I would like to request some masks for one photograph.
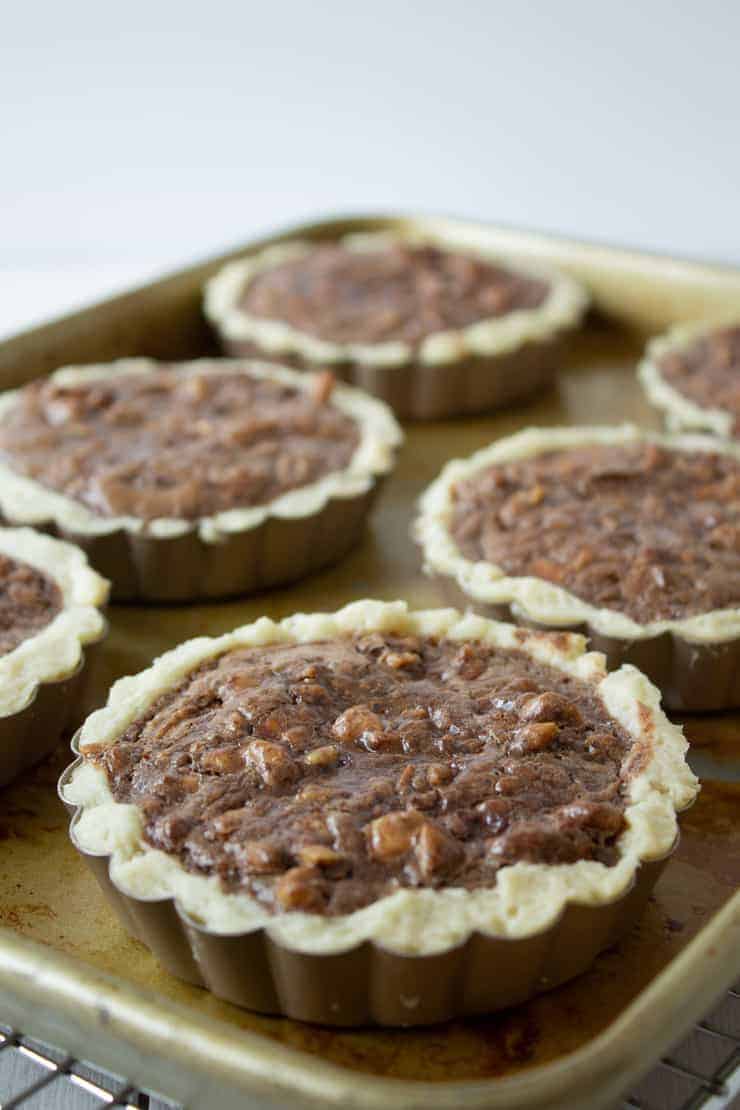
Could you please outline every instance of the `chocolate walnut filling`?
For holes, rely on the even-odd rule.
[[[22,563],[0,554],[0,655],[4,655],[15,649],[21,643],[39,632],[50,623],[61,609],[62,599],[59,587],[51,578],[26,563]]]
[[[71,385],[42,380],[26,386],[0,426],[0,458],[23,475],[79,501],[104,516],[195,519],[236,508],[265,504],[286,492],[306,485],[348,465],[359,442],[358,424],[331,403],[332,377],[320,376],[310,391],[236,372],[180,372],[165,365],[159,371],[109,376]]]
[[[687,346],[667,353],[658,360],[658,367],[663,378],[682,394],[705,408],[720,409],[730,413],[735,417],[733,435],[740,438],[740,325],[717,330],[702,336]]]
[[[467,255],[427,246],[418,247],[391,245],[382,250],[352,250],[340,245],[321,245],[304,255],[258,274],[248,283],[240,307],[252,316],[278,320],[319,338],[336,342],[374,343],[400,341],[414,345],[433,333],[459,328],[516,310],[538,308],[548,295],[548,284]]]
[[[591,605],[621,611],[639,623],[680,618],[740,605],[740,463],[730,456],[699,451],[668,450],[652,444],[633,445],[595,445],[556,451],[484,469],[455,486],[452,536],[467,559],[489,561],[511,576],[534,576],[555,583]]]
[[[640,756],[590,686],[519,651],[495,649],[482,643],[372,634],[354,639],[233,650],[200,666],[177,688],[164,695],[108,749],[86,748],[86,755],[104,765],[115,800],[139,807],[148,843],[175,856],[192,872],[217,875],[227,890],[251,893],[270,911],[296,910],[333,915],[348,913],[404,887],[485,887],[495,883],[497,869],[521,860],[562,864],[585,859],[611,864],[616,858],[615,841],[624,825],[624,786]]]

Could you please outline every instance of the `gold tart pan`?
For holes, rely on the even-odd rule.
[[[169,538],[121,529],[103,536],[65,530],[48,521],[34,526],[79,546],[85,553],[91,565],[112,582],[111,601],[182,602],[213,600],[249,594],[306,577],[338,561],[361,540],[367,518],[380,485],[377,477],[367,491],[354,497],[333,497],[314,514],[297,517],[268,516],[261,524],[212,541],[201,538],[196,525],[187,532]]]
[[[108,854],[94,854],[79,847],[75,835],[78,808],[64,801],[64,788],[82,760],[80,756],[62,775],[58,794],[71,817],[70,836],[125,928],[149,949],[169,973],[210,991],[218,998],[250,1010],[330,1026],[419,1026],[490,1013],[518,1004],[585,972],[600,952],[612,946],[629,932],[641,915],[654,886],[677,843],[665,857],[642,862],[629,889],[615,901],[597,906],[568,903],[557,921],[539,934],[516,940],[473,932],[465,942],[436,955],[420,956],[397,954],[369,941],[333,955],[307,954],[292,950],[271,937],[268,928],[235,935],[213,934],[187,915],[171,897],[147,900],[127,894],[110,877]]]
[[[27,704],[16,712],[0,719],[0,787],[4,786],[30,767],[42,761],[53,751],[64,736],[68,736],[88,713],[87,697],[94,684],[95,663],[100,653],[101,643],[107,632],[107,627],[98,640],[84,646],[79,662],[72,672],[36,686]]]
[[[672,632],[665,632],[659,636],[633,641],[601,634],[588,623],[573,624],[561,629],[520,618],[508,604],[486,604],[472,599],[449,577],[435,576],[450,604],[462,609],[470,609],[483,616],[550,631],[561,630],[586,636],[592,649],[606,655],[609,670],[616,669],[624,663],[632,664],[640,670],[660,689],[664,706],[672,711],[693,712],[710,712],[735,709],[740,705],[740,639],[703,643],[689,641]]]
[[[563,358],[566,336],[574,329],[563,329],[551,337],[529,341],[513,351],[490,356],[478,355],[439,365],[412,363],[395,366],[374,366],[352,362],[332,364],[332,369],[338,378],[386,402],[400,418],[408,420],[436,420],[500,409],[527,399],[554,382]],[[275,357],[249,341],[230,340],[222,337],[221,342],[225,354],[236,357],[258,357],[263,360],[276,361]],[[302,370],[316,370],[318,365],[294,355],[279,355],[280,363]]]

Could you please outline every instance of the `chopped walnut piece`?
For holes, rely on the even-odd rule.
[[[225,774],[234,773],[242,769],[244,765],[243,756],[239,749],[224,747],[204,751],[198,761],[199,769],[206,773]]]
[[[501,776],[495,783],[495,789],[496,793],[506,796],[512,796],[520,794],[526,790],[529,784],[527,779],[514,773],[510,773]]]
[[[536,695],[525,695],[521,700],[519,710],[519,716],[522,720],[543,722],[568,721],[573,724],[580,724],[583,718],[577,706],[564,696],[553,691],[547,691]]]
[[[287,871],[275,883],[274,892],[278,901],[285,910],[293,910],[305,912],[322,912],[326,904],[328,889],[319,869],[311,866],[298,866]]]
[[[306,844],[297,849],[297,855],[301,863],[308,866],[327,867],[343,861],[344,856],[327,845],[319,844]]]
[[[297,704],[305,703],[311,705],[321,704],[328,701],[328,692],[324,687],[316,683],[302,682],[291,687],[290,691],[292,697]]]
[[[226,838],[238,829],[247,814],[247,810],[243,807],[226,811],[214,818],[211,824],[211,828],[206,835],[212,833],[221,838]]]
[[[374,820],[366,828],[369,838],[369,847],[371,855],[381,862],[387,862],[403,856],[410,850],[414,833],[423,822],[422,815],[414,811],[389,813]]]
[[[425,821],[416,835],[414,848],[418,869],[425,880],[439,879],[455,868],[463,856],[463,850],[460,844],[435,825]]]
[[[400,794],[412,791],[427,791],[432,797],[436,798],[434,791],[428,788],[440,787],[450,782],[453,776],[452,770],[449,766],[439,763],[432,763],[425,766],[419,767],[409,763],[403,770],[397,781],[397,788]]]
[[[413,765],[409,764],[402,771],[397,781],[396,786],[399,793],[404,793],[414,788],[415,769]]]
[[[248,761],[254,764],[266,784],[271,787],[286,785],[294,781],[298,776],[298,768],[280,745],[260,739],[252,740],[244,753]]]
[[[280,733],[280,739],[286,743],[293,751],[299,753],[305,751],[309,746],[313,737],[312,731],[308,726],[298,725],[290,728],[286,729]]]
[[[469,681],[473,681],[481,675],[485,669],[485,662],[480,656],[471,643],[463,643],[454,656],[454,666],[457,672],[464,678]]]
[[[178,781],[181,789],[183,793],[193,793],[198,790],[200,784],[200,780],[198,776],[194,774],[188,774],[186,773],[181,776]]]
[[[247,870],[256,874],[267,874],[284,871],[287,861],[286,853],[279,844],[269,839],[246,841],[239,854]]]
[[[432,763],[427,768],[427,780],[431,786],[436,787],[444,785],[450,782],[453,777],[453,773],[452,768],[448,765],[440,763]]]
[[[602,803],[591,801],[577,801],[560,808],[559,815],[565,827],[587,825],[598,829],[608,834],[614,834],[620,831],[624,823],[623,812],[615,806],[608,803]]]
[[[321,785],[315,782],[310,782],[303,786],[297,795],[297,800],[304,802],[313,803],[321,805],[328,802],[336,800],[335,792],[329,787]]]
[[[413,667],[421,662],[421,658],[418,653],[407,651],[403,652],[389,651],[384,651],[379,658],[381,662],[395,670],[401,670]]]
[[[339,752],[335,745],[325,745],[308,752],[305,757],[305,760],[309,765],[323,767],[334,765],[337,761],[339,756]]]
[[[383,724],[380,718],[365,705],[355,705],[347,709],[334,720],[332,727],[332,732],[340,741],[354,741],[359,739],[366,733],[379,733],[383,731]]]
[[[531,722],[516,730],[511,741],[507,745],[508,752],[519,755],[545,750],[553,744],[558,736],[559,726],[554,722]]]
[[[246,735],[248,726],[246,718],[238,710],[225,715],[223,725],[224,732],[231,737],[241,737]]]

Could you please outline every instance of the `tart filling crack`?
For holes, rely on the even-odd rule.
[[[716,529],[717,555],[729,560],[736,551],[737,521],[737,468],[740,463],[740,447],[708,437],[653,435],[630,425],[618,427],[581,427],[526,430],[484,448],[465,460],[452,460],[423,494],[414,528],[415,537],[422,548],[425,572],[451,578],[471,601],[489,605],[508,605],[516,618],[548,626],[563,627],[585,624],[600,635],[631,642],[649,640],[669,632],[695,644],[730,642],[740,637],[740,608],[733,598],[706,611],[687,611],[687,615],[637,619],[639,604],[630,612],[621,610],[617,593],[611,602],[596,604],[555,582],[576,565],[545,567],[542,574],[517,574],[483,557],[477,558],[462,532],[464,522],[456,518],[457,490],[502,468],[523,467],[540,456],[557,457],[557,453],[603,448],[626,457],[611,464],[618,478],[620,465],[629,478],[630,454],[642,450],[683,452],[700,459],[704,455],[717,457],[724,475],[716,475],[716,489],[725,488],[730,496],[726,520],[704,521],[702,535]],[[551,515],[552,536],[564,535],[557,530],[565,526],[572,533],[571,523],[557,507],[542,500],[545,490],[536,493]],[[526,500],[531,491],[521,491],[510,500],[523,499],[521,507],[539,520],[541,503]],[[658,596],[667,584],[661,575],[661,551],[656,548],[656,560],[655,579],[648,584]],[[709,583],[718,597],[732,592],[732,583],[718,580]],[[515,513],[509,524],[515,523],[517,504],[499,507],[499,513]],[[621,538],[608,553],[612,561],[620,559]],[[499,532],[505,536],[499,520],[490,537],[494,546]],[[656,516],[666,508],[656,503]],[[623,578],[624,565],[614,580]],[[542,482],[548,481],[545,465]]]
[[[665,334],[650,341],[638,370],[638,376],[650,401],[664,413],[669,429],[676,431],[705,431],[721,437],[740,438],[740,321],[736,315],[723,320],[677,325]]]
[[[3,651],[0,655],[0,717],[7,717],[20,712],[30,704],[41,684],[57,681],[72,674],[81,663],[84,645],[99,641],[105,632],[105,621],[99,609],[107,600],[109,583],[88,566],[84,553],[71,545],[26,529],[0,528],[0,559],[4,578],[0,585],[0,613],[3,625]]]
[[[203,360],[168,365],[147,359],[126,359],[106,365],[63,368],[44,381],[0,396],[0,508],[8,520],[37,525],[51,522],[68,534],[95,537],[122,531],[166,539],[196,532],[203,542],[215,544],[237,533],[254,530],[271,518],[295,520],[319,513],[332,499],[351,499],[367,494],[379,477],[390,471],[403,434],[387,406],[355,389],[333,383],[330,375],[305,375],[285,368],[242,360]],[[179,391],[189,419],[170,429],[171,405],[159,413],[156,393],[166,388]],[[262,418],[239,393],[248,381],[267,410]],[[298,446],[286,441],[280,421],[283,408],[292,419],[290,431]],[[177,461],[185,436],[193,458],[188,474],[188,459]],[[151,390],[151,420],[146,410],[147,389]],[[249,448],[248,466],[239,454]],[[147,433],[153,442],[148,446],[140,441]]]
[[[664,857],[676,841],[676,812],[692,802],[698,786],[684,759],[685,741],[659,710],[657,690],[632,666],[606,675],[603,656],[586,652],[583,637],[528,631],[448,609],[411,613],[404,604],[363,601],[331,614],[301,614],[276,623],[265,618],[219,638],[192,640],[167,653],[145,672],[114,684],[106,707],[89,717],[79,736],[81,759],[62,784],[63,799],[77,810],[71,835],[82,852],[110,857],[110,877],[124,894],[145,900],[173,898],[185,920],[216,934],[238,934],[264,928],[273,939],[296,951],[328,955],[372,940],[397,953],[424,955],[447,950],[475,932],[513,938],[533,935],[553,925],[569,901],[601,906],[628,891],[641,862]],[[193,827],[180,808],[164,814],[128,756],[141,739],[165,778],[173,775],[173,752],[187,752],[173,796],[178,802],[215,772],[221,797],[189,843],[190,857],[178,854]],[[302,855],[286,870],[269,853],[287,851],[278,834],[289,825],[297,790],[331,791],[331,786],[349,788],[344,811],[337,795],[307,799],[311,814],[337,825],[330,845],[305,824],[292,850]],[[516,788],[526,796],[526,769],[546,783],[560,835],[558,846],[524,812],[507,831],[505,812]],[[253,712],[254,732],[245,731],[242,745],[227,744],[227,716],[213,724],[223,742],[215,746],[190,724],[194,706],[209,721],[214,690],[225,714]],[[489,726],[505,729],[505,742],[459,716],[460,707],[494,667],[488,707],[478,706]],[[256,682],[264,700],[283,679],[299,724],[281,719],[279,706],[260,716],[244,689]],[[434,720],[445,707],[430,698],[431,717],[418,702],[425,680],[445,676],[454,720]],[[472,837],[454,822],[467,818],[485,831],[488,873]],[[345,706],[341,694],[359,673],[368,705]],[[252,810],[235,794],[232,761],[242,752],[238,782],[252,784]],[[358,800],[353,775],[367,770],[375,797]],[[272,837],[238,836],[261,816],[272,830]],[[578,797],[568,797],[570,761],[582,769]],[[366,828],[358,844],[351,815],[359,805]],[[346,860],[359,868],[364,892],[352,888]],[[331,737],[309,737],[311,720],[323,729],[332,717]],[[182,725],[185,748],[169,742]],[[477,808],[458,804],[454,789]],[[319,707],[329,694],[327,722]],[[484,768],[486,744],[493,758]],[[340,899],[331,905],[329,886]]]
[[[347,234],[331,247],[308,241],[290,241],[274,245],[224,266],[205,286],[204,308],[206,316],[226,341],[252,343],[271,357],[296,356],[314,365],[354,364],[379,368],[403,367],[412,363],[430,367],[454,363],[472,356],[488,357],[510,353],[531,341],[541,341],[577,325],[585,310],[588,298],[582,288],[568,276],[492,256],[481,245],[460,245],[414,231]],[[309,312],[301,265],[309,259],[322,264],[315,296],[320,296],[323,282],[338,283],[329,300],[333,313]],[[296,270],[295,280],[282,289],[265,288],[265,281]],[[351,257],[379,260],[366,273],[352,274]],[[460,300],[473,300],[466,313],[451,299],[459,293]],[[405,316],[399,306],[408,301],[413,308]],[[435,286],[438,268],[445,270]],[[367,328],[370,315],[375,326]]]

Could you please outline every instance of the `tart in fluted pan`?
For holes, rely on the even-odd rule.
[[[205,290],[205,311],[228,353],[257,355],[307,368],[330,366],[340,376],[388,402],[400,416],[413,419],[433,419],[499,407],[525,397],[553,380],[558,363],[561,338],[579,324],[588,299],[572,278],[499,258],[474,245],[457,246],[414,232],[399,230],[349,235],[332,242],[292,241],[275,245],[227,265],[210,280]]]
[[[651,341],[639,369],[639,375],[650,401],[664,412],[669,427],[675,431],[705,431],[719,436],[740,439],[740,315],[720,323],[698,323],[678,325],[666,334]]]
[[[626,660],[640,666],[662,690],[668,706],[699,711],[740,705],[740,446],[700,436],[660,436],[627,427],[530,429],[499,441],[466,460],[451,461],[423,495],[415,532],[423,550],[424,568],[484,613],[512,616],[523,623],[584,631],[613,664]]]
[[[84,712],[83,700],[86,680],[85,656],[103,637],[107,628],[101,611],[108,597],[108,583],[90,568],[82,552],[70,545],[27,529],[0,528],[0,786],[49,753],[65,731],[78,725]]]
[[[0,397],[0,507],[6,520],[47,528],[84,546],[92,563],[112,580],[115,599],[186,600],[234,595],[294,580],[338,559],[359,539],[380,478],[392,469],[401,433],[389,409],[377,400],[335,382],[331,374],[307,375],[243,360],[201,360],[173,365],[139,358],[100,366],[68,368]]]
[[[527,630],[447,609],[410,614],[404,604],[363,601],[332,614],[296,615],[277,624],[264,618],[223,637],[188,641],[112,689],[107,706],[90,717],[78,737],[79,759],[61,781],[62,798],[75,813],[71,835],[128,923],[170,969],[243,1006],[337,1024],[418,1024],[510,1004],[576,974],[631,924],[676,838],[676,813],[693,799],[697,783],[684,761],[685,742],[658,708],[658,691],[631,666],[607,676],[602,655],[586,654],[583,637]]]

